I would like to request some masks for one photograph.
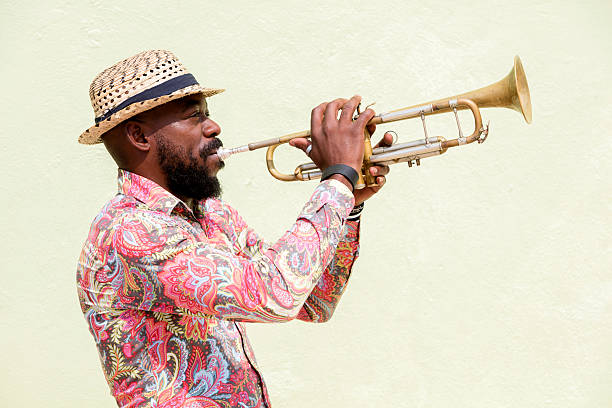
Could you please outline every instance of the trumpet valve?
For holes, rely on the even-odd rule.
[[[412,158],[407,161],[409,167],[412,167],[414,163],[416,166],[420,166],[420,157],[417,157],[413,159]]]

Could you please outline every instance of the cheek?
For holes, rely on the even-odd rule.
[[[201,133],[198,126],[193,126],[189,124],[178,124],[173,124],[172,134],[176,144],[181,145],[186,152],[189,152],[189,155],[193,157],[200,157],[202,141]]]

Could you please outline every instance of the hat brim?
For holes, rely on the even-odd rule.
[[[96,124],[88,129],[79,136],[78,142],[82,144],[95,144],[102,143],[102,135],[110,130],[122,122],[138,114],[166,103],[172,100],[195,94],[201,94],[205,97],[209,97],[215,95],[224,91],[224,89],[210,88],[205,88],[198,85],[193,85],[188,87],[180,89],[170,94],[162,96],[156,98],[134,103],[115,113],[104,120]]]

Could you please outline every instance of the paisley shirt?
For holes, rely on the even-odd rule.
[[[358,254],[358,222],[345,221],[354,204],[353,196],[341,182],[330,180],[320,183],[291,228],[273,245],[266,244],[241,218],[236,211],[220,199],[209,199],[198,202],[193,211],[182,201],[152,181],[136,174],[119,170],[119,194],[105,205],[93,222],[78,262],[77,273],[77,288],[82,310],[98,349],[107,382],[120,407],[268,407],[269,403],[267,392],[245,332],[244,322],[280,322],[295,319],[322,322],[330,318],[347,282],[354,261]]]

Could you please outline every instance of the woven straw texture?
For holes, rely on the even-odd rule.
[[[173,78],[189,73],[173,53],[163,50],[153,50],[142,52],[119,62],[106,69],[96,76],[90,86],[89,94],[94,112],[94,117],[100,117],[130,98]],[[193,94],[202,94],[205,98],[224,91],[224,89],[210,88],[205,88],[199,85],[192,85],[159,97],[131,104],[91,127],[81,134],[78,141],[83,144],[94,144],[102,142],[101,136],[120,123],[140,113],[165,103],[171,100]]]

